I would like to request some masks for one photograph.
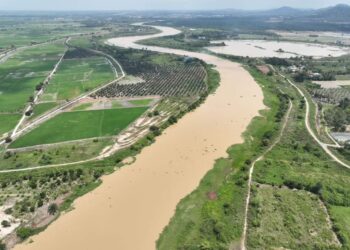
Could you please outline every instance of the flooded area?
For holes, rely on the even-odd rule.
[[[316,58],[319,58],[331,56],[338,57],[350,53],[350,49],[335,46],[323,45],[320,44],[293,42],[265,41],[266,40],[227,40],[223,41],[215,41],[215,43],[219,43],[224,42],[227,46],[217,46],[209,47],[208,49],[213,52],[223,54],[234,55],[238,56],[259,57],[271,57],[288,58],[298,56],[312,56]]]
[[[63,215],[43,232],[36,236],[32,237],[33,242],[17,246],[15,250],[75,250],[79,249],[90,250],[102,249],[107,250],[155,250],[155,243],[163,229],[169,222],[179,201],[195,189],[203,177],[213,166],[216,159],[227,156],[226,150],[232,145],[242,142],[242,134],[246,129],[252,118],[258,115],[258,111],[264,108],[262,90],[247,71],[238,64],[206,54],[134,44],[140,39],[178,34],[180,32],[172,28],[158,27],[162,32],[160,34],[141,37],[130,37],[110,39],[108,44],[124,47],[142,48],[150,50],[200,58],[210,64],[215,65],[221,76],[221,84],[215,94],[210,95],[204,103],[194,111],[184,116],[177,124],[170,127],[158,138],[154,144],[144,149],[136,158],[135,162],[131,163],[110,175],[103,177],[102,185],[88,194],[74,201],[74,210]]]

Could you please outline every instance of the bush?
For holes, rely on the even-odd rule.
[[[20,227],[16,232],[17,236],[23,240],[27,239],[29,237],[34,234],[34,229],[27,227]]]
[[[58,210],[58,205],[55,203],[53,203],[49,205],[48,209],[48,213],[51,215],[57,214],[56,213]]]
[[[2,227],[6,228],[11,226],[10,222],[6,220],[3,220],[1,223]]]

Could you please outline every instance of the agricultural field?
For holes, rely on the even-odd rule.
[[[107,83],[115,79],[115,74],[110,64],[106,58],[100,57],[87,57],[85,58],[64,59],[57,72],[46,89],[42,98],[47,101],[50,96],[54,98],[50,101],[55,101],[59,102],[72,99],[99,86]]]
[[[2,16],[0,19],[0,48],[21,47],[63,38],[67,36],[84,34],[88,34],[96,32],[100,32],[100,28],[89,28],[85,27],[82,23],[72,21],[68,21],[46,20],[44,23],[39,20],[29,20],[25,17],[17,17],[15,21],[13,19]],[[7,21],[11,21],[11,25],[6,25]]]
[[[63,54],[65,50],[65,47],[62,42],[52,44],[44,45],[22,51],[0,65],[0,112],[20,112],[28,101],[30,96],[34,94],[36,85],[43,81]]]
[[[21,115],[19,114],[0,114],[0,121],[1,119],[0,128],[0,136],[1,138],[4,133],[8,132],[14,128],[18,121],[21,117]]]
[[[121,84],[115,83],[95,93],[92,97],[105,97],[109,98],[116,97],[154,96],[161,96],[165,97],[170,96],[197,96],[206,91],[206,86],[205,82],[206,74],[205,69],[200,65],[184,65],[186,66],[169,67],[165,66],[157,68],[154,72],[146,72],[136,75],[144,81],[133,84]]]
[[[39,103],[34,106],[33,112],[31,116],[30,115],[30,119],[34,119],[34,118],[38,117],[43,114],[57,106],[57,103],[55,102],[45,102],[43,103]]]
[[[32,131],[20,138],[10,145],[11,148],[17,148],[45,144],[49,144],[73,140],[77,140],[97,137],[112,136],[116,135],[146,111],[148,108],[140,107],[141,108],[119,109],[85,111],[67,112],[59,115],[51,119]]]

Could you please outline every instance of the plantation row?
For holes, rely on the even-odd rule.
[[[347,98],[350,99],[350,92],[348,89],[344,88],[338,88],[334,89],[315,89],[311,92],[314,98],[322,102],[327,103],[333,104],[337,104],[341,101]]]
[[[141,73],[136,75],[144,80],[144,82],[133,84],[122,84],[114,83],[92,95],[93,98],[102,97],[110,98],[115,97],[124,97],[147,96],[151,95],[168,96],[190,96],[199,95],[205,91],[206,91],[206,85],[205,81],[206,75],[206,71],[202,66],[193,64],[189,65],[172,67],[166,66],[158,66],[155,71]]]

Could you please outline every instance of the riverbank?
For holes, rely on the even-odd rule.
[[[196,57],[210,64],[216,65],[221,77],[221,83],[215,94],[209,96],[203,104],[193,112],[188,114],[175,125],[167,129],[162,136],[158,137],[153,145],[143,150],[141,154],[136,157],[136,161],[112,174],[103,178],[103,184],[92,192],[78,199],[74,204],[75,209],[64,215],[42,233],[33,237],[33,243],[20,245],[15,249],[51,249],[127,249],[155,249],[155,243],[163,229],[173,215],[177,204],[180,200],[195,189],[202,178],[213,166],[216,159],[227,156],[226,151],[230,145],[242,143],[242,134],[253,118],[258,115],[258,111],[264,108],[262,91],[248,72],[238,64],[206,54],[138,45],[134,43],[141,39],[172,34],[177,30],[161,27],[162,34],[150,36],[111,39],[108,43],[124,47],[141,48],[161,52]],[[86,237],[91,234],[95,237]]]

